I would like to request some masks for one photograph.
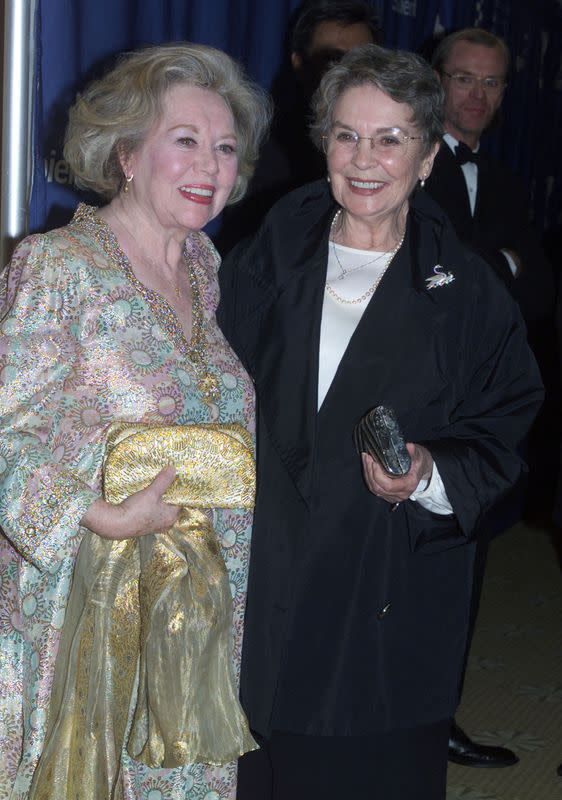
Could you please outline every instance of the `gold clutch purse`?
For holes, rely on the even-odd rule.
[[[166,501],[183,506],[177,522],[167,532],[117,541],[107,540],[85,532],[79,550],[57,659],[45,746],[33,783],[30,800],[76,796],[89,800],[107,796],[108,786],[119,786],[120,754],[124,745],[132,757],[154,768],[170,768],[192,763],[223,764],[256,747],[239,701],[232,660],[232,600],[229,579],[212,522],[212,508],[252,508],[254,500],[255,474],[252,437],[239,425],[156,426],[116,423],[109,429],[104,467],[104,497],[115,504],[148,485],[163,468],[173,463],[178,474],[165,496]]]
[[[176,479],[163,497],[167,502],[198,508],[253,508],[255,496],[255,471],[252,436],[239,424],[225,425],[218,424],[173,426],[150,426],[116,422],[110,429],[104,466],[104,496],[109,502],[118,503],[148,485],[163,468],[172,464],[177,472]]]

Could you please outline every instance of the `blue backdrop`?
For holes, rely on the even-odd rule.
[[[103,70],[117,53],[143,44],[185,39],[220,47],[244,63],[251,76],[268,89],[284,61],[287,23],[299,0],[38,0],[36,22],[36,70],[33,160],[34,182],[30,212],[30,230],[41,230],[67,222],[78,200],[61,153],[67,109],[82,85]],[[386,46],[419,51],[439,26],[447,31],[470,25],[480,25],[506,38],[516,67],[504,101],[504,122],[497,132],[486,137],[485,147],[508,163],[525,180],[531,192],[536,221],[542,228],[561,223],[562,193],[562,9],[561,0],[473,0],[372,0],[384,30]]]

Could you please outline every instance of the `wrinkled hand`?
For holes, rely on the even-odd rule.
[[[104,539],[120,540],[137,537],[166,530],[175,523],[179,515],[180,507],[164,502],[162,497],[173,481],[176,475],[174,467],[170,466],[162,470],[146,488],[132,495],[121,503],[113,505],[102,500],[96,500],[90,507],[81,520],[81,524]]]
[[[407,448],[411,458],[411,468],[405,476],[396,478],[390,477],[383,469],[378,462],[365,452],[361,454],[364,476],[367,486],[372,493],[389,503],[395,504],[407,499],[413,494],[421,480],[430,480],[433,467],[433,460],[431,454],[425,447],[412,443],[407,443]]]

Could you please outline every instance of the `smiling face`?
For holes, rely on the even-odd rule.
[[[201,229],[223,209],[233,188],[238,172],[237,142],[233,117],[225,102],[216,92],[189,85],[175,85],[163,96],[162,111],[141,145],[130,154],[120,157],[124,174],[135,176],[129,187],[129,195],[141,212],[155,220],[171,235],[184,238],[188,231]]]
[[[396,102],[375,86],[369,84],[347,89],[341,96],[335,106],[331,133],[327,141],[327,161],[333,196],[349,215],[375,226],[385,226],[390,230],[398,224],[401,214],[406,213],[408,199],[418,180],[429,175],[438,146],[434,147],[429,155],[423,155],[422,141],[418,140],[407,140],[405,151],[399,154],[390,137],[388,151],[371,145],[370,137],[380,139],[380,134],[397,128],[405,136],[421,136],[411,120],[412,112],[408,105]],[[338,142],[333,132],[343,129],[354,132],[361,138],[356,148]]]
[[[464,142],[473,148],[477,145],[482,133],[491,123],[503,99],[503,85],[496,91],[488,91],[479,82],[468,90],[458,86],[445,72],[451,75],[472,75],[480,78],[491,77],[505,79],[506,73],[505,57],[500,47],[491,47],[460,40],[454,44],[446,61],[443,65],[440,77],[445,93],[444,115],[446,131],[460,141]]]

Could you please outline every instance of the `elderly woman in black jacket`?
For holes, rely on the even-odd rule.
[[[442,210],[415,189],[430,173],[442,133],[442,92],[433,71],[417,56],[369,45],[352,51],[326,74],[315,98],[314,139],[326,154],[328,179],[296,190],[271,210],[255,240],[236,249],[223,266],[221,324],[254,379],[258,398],[258,489],[242,667],[242,701],[262,749],[241,759],[238,798],[383,798],[387,800],[438,800],[445,797],[448,732],[456,705],[467,632],[475,536],[486,514],[519,481],[524,467],[517,450],[541,403],[541,384],[518,309],[486,263],[462,246]],[[369,409],[382,403],[394,408],[408,444],[411,466],[405,477],[391,478],[371,456],[356,454],[352,435],[355,424]]]

